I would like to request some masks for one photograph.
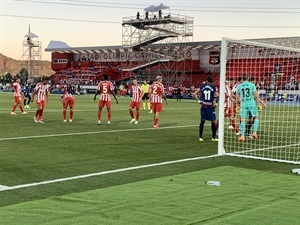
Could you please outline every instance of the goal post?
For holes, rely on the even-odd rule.
[[[300,47],[300,37],[286,38],[268,39],[248,41],[249,40],[239,40],[228,38],[222,38],[221,51],[220,83],[219,120],[219,133],[218,154],[283,162],[300,164]],[[234,102],[230,103],[231,107],[236,114],[227,118],[228,112],[224,112],[225,100],[225,89],[233,91],[232,95],[234,96],[234,90],[241,76],[247,74],[255,85],[262,101],[257,117],[252,119],[251,114],[244,124],[246,124],[245,141],[238,140],[238,136],[240,121],[239,113],[234,106]],[[251,136],[253,132],[253,122],[256,118],[258,126],[258,141]]]

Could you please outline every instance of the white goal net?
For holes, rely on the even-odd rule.
[[[234,101],[229,103],[233,113],[230,117],[230,111],[219,110],[219,136],[218,153],[235,156],[285,162],[300,164],[300,47],[300,37],[286,38],[248,41],[244,40],[237,40],[226,38],[222,38],[221,63],[220,94],[220,109],[224,108],[227,97],[226,93],[230,90],[229,94],[235,99],[234,86],[239,82],[239,78],[246,74],[250,77],[249,81],[254,83],[261,99],[266,106],[259,110],[257,117],[252,118],[251,112],[245,122],[244,136],[245,140],[238,140],[240,130],[240,113],[236,110]],[[252,137],[253,131],[258,128],[257,132],[258,140]],[[259,122],[253,123],[255,119]]]

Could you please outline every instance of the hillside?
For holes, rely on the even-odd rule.
[[[8,57],[0,53],[0,76],[4,75],[7,72],[11,73],[13,76],[17,74],[22,68],[27,63],[24,61],[16,60]],[[41,64],[41,68],[40,75],[43,76],[48,76],[53,74],[54,72],[51,68],[51,62],[47,61],[42,61]],[[25,69],[27,69],[26,66]]]

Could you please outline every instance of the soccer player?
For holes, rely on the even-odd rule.
[[[233,103],[235,102],[235,98],[233,96],[232,91],[230,85],[230,81],[226,81],[225,88],[225,94],[224,111],[224,117],[225,117],[229,118],[230,122],[230,124],[229,128],[234,130],[237,135],[239,135],[239,131],[236,125],[235,120],[235,113],[233,110]]]
[[[248,139],[253,139],[252,135],[251,134],[251,128],[254,122],[254,120],[251,113],[249,111],[248,116],[248,120],[245,126],[245,137]],[[249,79],[251,80],[250,81],[254,84],[255,84],[255,78],[253,77]],[[259,104],[258,106],[258,111],[262,110],[261,109],[261,107]]]
[[[31,101],[30,90],[30,84],[28,79],[26,83],[24,83],[23,91],[24,97],[24,107],[28,109],[30,109],[30,106],[29,105]],[[27,104],[26,102],[27,100]]]
[[[239,113],[239,109],[236,99],[236,95],[237,87],[242,81],[242,77],[238,77],[238,79],[236,83],[233,82],[232,85],[233,85],[232,88],[232,97],[236,100],[233,103],[233,108],[232,106],[233,112],[233,116],[235,120],[235,118],[237,113]],[[233,126],[232,127],[230,124],[229,129],[234,129]]]
[[[201,121],[199,127],[199,141],[204,141],[203,136],[204,125],[206,120],[211,121],[212,139],[212,141],[218,141],[216,134],[217,130],[215,109],[218,102],[218,98],[219,96],[217,88],[212,84],[213,80],[211,76],[207,76],[206,81],[206,83],[201,86],[200,87],[197,91],[193,93],[194,97],[198,102],[201,106],[200,113],[201,111]],[[198,95],[200,94],[200,100],[198,96]]]
[[[94,97],[94,100],[96,100],[96,97],[99,93],[100,95],[100,96],[98,104],[98,125],[101,125],[101,116],[103,107],[106,106],[107,110],[108,121],[107,122],[108,125],[111,125],[111,114],[112,116],[111,107],[111,99],[110,95],[111,93],[114,97],[116,101],[116,104],[118,104],[118,101],[114,92],[114,88],[112,83],[108,80],[108,75],[105,74],[103,77],[103,81],[99,82],[97,89],[97,91]]]
[[[151,85],[149,89],[150,99],[151,99],[152,109],[154,116],[154,123],[153,128],[159,128],[158,122],[159,118],[159,115],[162,110],[162,99],[166,100],[165,101],[166,105],[168,104],[164,90],[164,87],[162,83],[162,78],[161,76],[157,76],[156,79]]]
[[[248,75],[244,73],[243,78],[243,82],[237,86],[237,91],[236,93],[237,101],[240,105],[240,119],[241,117],[240,130],[241,135],[238,139],[238,140],[243,141],[245,140],[245,132],[246,122],[249,117],[250,113],[252,117],[254,122],[253,123],[253,131],[252,136],[254,139],[258,139],[258,137],[257,133],[259,125],[258,114],[258,109],[257,105],[260,104],[259,99],[259,94],[255,86],[252,82],[248,81],[249,79]]]
[[[150,107],[149,96],[149,89],[150,85],[148,84],[146,80],[144,80],[142,86],[141,84],[141,88],[143,92],[142,101],[143,99],[143,110],[147,109],[146,108],[146,103],[147,105],[147,107],[149,111],[149,113],[152,113],[152,111]]]
[[[62,94],[60,99],[62,103],[63,107],[63,122],[67,122],[66,117],[67,111],[68,106],[70,110],[69,113],[69,122],[72,122],[73,118],[74,99],[74,97],[72,96],[72,92],[71,87],[65,86],[64,89],[64,94]]]
[[[20,79],[18,77],[13,84],[14,96],[14,104],[12,108],[11,115],[18,115],[15,112],[15,111],[18,105],[23,115],[27,114],[27,112],[25,112],[23,106],[21,102],[22,98],[22,95],[24,98],[24,94],[21,91]]]
[[[45,101],[47,101],[48,103],[49,97],[49,83],[48,85],[49,78],[47,77],[45,77],[42,82],[38,83],[36,86],[32,95],[32,97],[31,101],[33,102],[34,98],[36,101],[37,109],[34,118],[34,122],[43,124],[44,123],[42,120],[43,112],[45,105]]]
[[[132,98],[129,105],[129,113],[131,117],[131,119],[130,124],[135,123],[133,124],[138,124],[139,116],[140,112],[139,111],[140,107],[140,103],[143,96],[143,92],[140,85],[138,85],[137,80],[138,79],[133,79],[132,82]],[[134,114],[133,109],[135,108],[136,110],[136,114],[134,118]]]

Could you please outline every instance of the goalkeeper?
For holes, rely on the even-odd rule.
[[[255,86],[252,82],[249,82],[249,78],[247,74],[243,74],[243,82],[237,86],[237,102],[239,102],[240,106],[240,119],[241,117],[240,130],[241,134],[238,140],[243,141],[245,140],[245,134],[246,122],[250,113],[254,120],[253,123],[253,131],[252,136],[254,139],[258,139],[258,137],[257,133],[259,125],[258,114],[258,108],[257,106],[259,102],[259,94]]]
[[[251,132],[251,128],[254,122],[254,120],[250,112],[248,116],[248,121],[246,125],[246,129],[245,134],[248,139],[252,139],[253,138],[250,132]],[[262,109],[263,104],[266,108],[266,106],[260,98],[259,97],[259,102],[257,106],[258,107],[258,111],[261,111]],[[255,78],[253,77],[250,79],[253,84],[255,84]]]

